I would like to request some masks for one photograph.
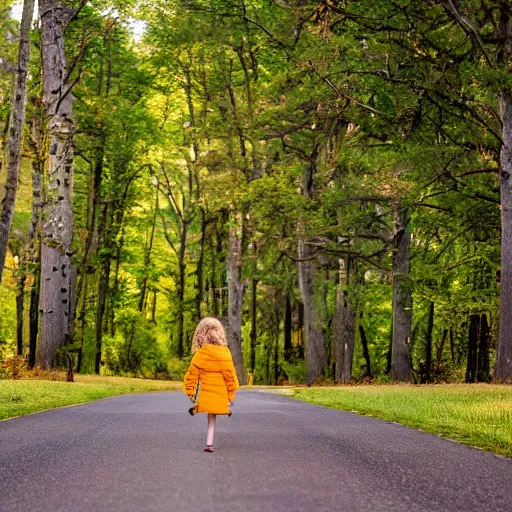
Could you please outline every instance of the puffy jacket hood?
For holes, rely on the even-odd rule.
[[[196,359],[202,363],[200,366],[203,364],[208,365],[223,361],[228,362],[232,360],[232,357],[229,349],[227,346],[223,346],[211,344],[206,344],[197,351],[196,355]]]

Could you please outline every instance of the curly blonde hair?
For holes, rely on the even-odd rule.
[[[211,317],[204,317],[198,324],[193,335],[192,346],[192,350],[194,353],[206,344],[212,344],[224,346],[227,346],[227,340],[226,333],[222,324],[218,319]]]

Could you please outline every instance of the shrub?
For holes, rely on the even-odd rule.
[[[185,374],[187,370],[190,363],[190,358],[182,359],[172,358],[167,361],[166,367],[168,376],[172,380],[183,380]]]
[[[290,362],[282,361],[281,365],[286,374],[288,383],[293,385],[296,384],[304,384],[306,381],[307,370],[306,365],[306,360],[293,360]]]

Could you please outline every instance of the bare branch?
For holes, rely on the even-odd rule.
[[[445,5],[445,9],[452,12],[457,22],[468,36],[474,41],[475,41],[482,51],[485,58],[489,66],[494,69],[496,67],[495,64],[490,57],[482,41],[478,32],[468,20],[462,16],[452,0],[442,0],[442,3]]]
[[[339,98],[345,99],[374,114],[377,115],[389,118],[393,116],[378,110],[368,105],[362,103],[357,100],[351,96],[343,93],[336,87],[328,77],[323,76],[316,70],[311,61],[308,62],[309,66],[315,74],[331,88],[336,94]]]

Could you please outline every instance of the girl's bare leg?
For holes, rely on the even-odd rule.
[[[207,440],[206,445],[209,446],[213,446],[215,433],[215,428],[216,416],[217,415],[208,413],[208,421]]]

